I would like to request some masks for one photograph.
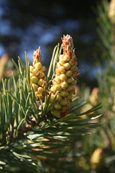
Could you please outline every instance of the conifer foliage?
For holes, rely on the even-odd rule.
[[[81,114],[81,109],[86,103],[77,98],[74,93],[78,74],[77,62],[72,37],[68,35],[63,37],[61,46],[57,45],[54,49],[48,71],[46,72],[46,68],[42,65],[40,48],[34,51],[33,64],[31,67],[27,56],[25,52],[26,62],[26,68],[20,58],[18,60],[18,65],[14,62],[16,68],[18,73],[17,80],[14,75],[11,80],[2,80],[2,87],[0,95],[0,165],[0,169],[4,171],[24,171],[29,172],[31,169],[31,172],[37,171],[38,172],[69,172],[73,170],[76,171],[77,169],[75,161],[72,156],[77,157],[78,153],[74,154],[73,150],[76,142],[78,142],[81,137],[89,133],[89,129],[96,126],[96,124],[90,121],[99,117],[93,114],[88,118],[82,120],[81,116],[88,113],[93,112],[100,108],[100,104]],[[71,162],[67,161],[71,158]],[[76,167],[72,167],[73,164]]]

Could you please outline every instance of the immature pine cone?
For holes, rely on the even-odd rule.
[[[63,36],[62,42],[63,50],[63,55],[62,53],[59,57],[59,61],[56,66],[56,74],[54,79],[53,80],[53,84],[51,88],[51,93],[52,93],[51,97],[51,101],[54,99],[55,95],[56,94],[57,94],[56,101],[53,108],[52,109],[51,113],[55,116],[65,116],[70,109],[70,104],[72,100],[72,95],[74,94],[75,90],[76,80],[77,82],[76,77],[78,76],[77,59],[75,53],[73,42],[73,38],[68,35],[67,36]]]
[[[45,66],[42,66],[41,61],[41,53],[40,48],[38,49],[35,51],[34,50],[33,62],[33,66],[30,66],[30,82],[35,92],[35,95],[38,100],[40,99],[38,98],[44,99],[45,89],[47,84],[47,80],[45,74],[46,70]]]

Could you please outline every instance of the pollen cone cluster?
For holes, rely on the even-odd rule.
[[[53,108],[52,109],[51,113],[55,116],[61,117],[59,116],[65,116],[69,110],[70,108],[70,104],[72,100],[72,95],[74,94],[75,90],[76,80],[77,82],[76,77],[78,76],[77,59],[75,53],[72,37],[71,38],[68,34],[67,36],[63,36],[62,43],[63,50],[63,54],[59,55],[59,62],[57,62],[56,68],[56,72],[55,77],[53,80],[51,90],[51,99],[52,101],[57,93],[56,100],[56,101]]]
[[[109,16],[111,21],[115,24],[115,0],[111,0],[109,10]]]
[[[46,86],[47,84],[47,80],[45,74],[46,70],[45,66],[42,66],[41,61],[41,53],[40,48],[38,49],[35,51],[34,50],[33,62],[33,66],[30,66],[30,82],[35,92],[35,97],[36,95],[37,100],[42,99],[44,99],[44,95]]]
[[[104,164],[104,154],[102,149],[101,148],[97,148],[97,150],[96,148],[91,156],[90,160],[91,168],[94,170],[100,170],[101,168]]]

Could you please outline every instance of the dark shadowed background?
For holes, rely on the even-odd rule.
[[[33,51],[37,49],[40,45],[42,53],[42,63],[48,67],[51,57],[52,52],[54,47],[58,42],[61,43],[61,37],[65,34],[70,34],[74,40],[74,44],[76,48],[76,53],[78,58],[79,68],[81,75],[81,79],[82,77],[88,82],[95,81],[96,71],[97,69],[93,67],[96,62],[95,56],[97,51],[95,44],[97,38],[96,29],[97,26],[96,21],[96,15],[94,9],[101,0],[91,0],[83,1],[77,0],[75,1],[49,0],[0,0],[0,58],[6,52],[10,58],[14,58],[17,62],[17,58],[19,55],[24,62],[24,51],[26,50],[31,63],[33,58]]]

